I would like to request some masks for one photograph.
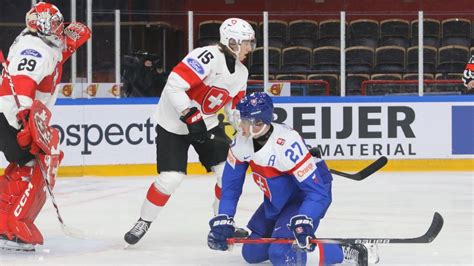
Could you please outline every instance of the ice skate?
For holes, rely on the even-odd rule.
[[[35,251],[34,245],[26,243],[23,241],[15,237],[11,240],[9,239],[4,235],[0,235],[0,250],[17,251],[26,252],[30,252]]]
[[[234,236],[236,238],[245,238],[249,236],[249,232],[246,229],[238,227],[235,227]]]
[[[151,224],[151,222],[146,221],[140,218],[135,224],[131,230],[125,234],[124,239],[127,243],[127,244],[132,245],[136,244],[145,234],[149,228]]]
[[[350,264],[360,266],[367,266],[368,264],[368,253],[367,249],[364,245],[360,244],[343,244],[341,245],[343,252],[344,258],[343,263],[348,264]]]
[[[368,254],[368,263],[370,264],[374,264],[378,263],[380,259],[379,257],[378,250],[378,246],[375,244],[365,244],[363,245],[367,248]]]
[[[371,264],[375,264],[379,262],[378,249],[376,244],[342,244],[341,246],[343,250],[344,255],[344,259],[343,263],[354,264],[360,266],[366,266],[370,263]]]

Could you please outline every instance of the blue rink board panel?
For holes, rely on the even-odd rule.
[[[452,154],[474,154],[474,106],[453,106],[451,116],[452,114]]]

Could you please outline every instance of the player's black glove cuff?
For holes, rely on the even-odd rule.
[[[201,114],[197,108],[196,107],[192,107],[186,115],[180,117],[180,120],[186,123],[191,141],[199,143],[203,143],[207,141],[209,138],[209,134],[208,134],[206,126]]]

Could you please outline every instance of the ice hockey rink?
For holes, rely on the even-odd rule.
[[[137,245],[124,249],[123,235],[134,223],[138,217],[142,201],[152,179],[143,177],[118,177],[98,178],[92,177],[60,178],[55,189],[56,199],[66,224],[84,231],[88,239],[75,239],[64,235],[59,225],[54,208],[49,199],[40,215],[37,223],[45,238],[45,244],[32,253],[22,253],[0,252],[0,265],[194,265],[246,265],[240,255],[240,247],[236,246],[232,252],[213,251],[207,247],[206,238],[209,229],[208,222],[212,215],[211,205],[213,200],[214,177],[207,175],[187,177],[152,226],[146,236]],[[425,172],[421,173],[403,172],[380,172],[358,182],[336,176],[333,185],[333,203],[317,232],[319,237],[417,237],[426,231],[436,210],[444,216],[444,227],[436,239],[430,244],[399,244],[379,245],[380,265],[473,265],[473,184],[474,174],[470,172]],[[263,195],[248,177],[236,216],[236,223],[243,227],[261,200]],[[311,254],[309,265],[317,265],[317,254]]]

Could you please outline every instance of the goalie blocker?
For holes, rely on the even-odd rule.
[[[7,135],[5,130],[1,130],[2,138],[8,139],[11,144],[8,150],[2,150],[6,155],[16,157],[27,156],[25,152],[32,151],[31,146],[38,146],[36,159],[24,164],[10,163],[6,169],[4,175],[0,176],[0,248],[17,250],[30,251],[34,250],[34,245],[43,243],[43,236],[34,223],[35,220],[45,203],[46,197],[46,185],[41,168],[45,171],[51,190],[54,186],[58,167],[63,156],[62,152],[58,150],[59,136],[57,129],[48,126],[51,114],[47,107],[39,101],[35,100],[31,108],[24,128],[20,131],[22,140],[16,141],[15,130],[10,130]],[[0,114],[0,128],[8,126],[4,116]]]

